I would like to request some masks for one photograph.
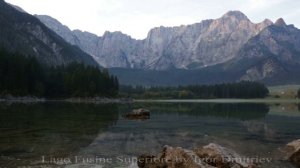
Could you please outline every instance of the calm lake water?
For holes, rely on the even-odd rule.
[[[206,145],[213,142],[234,150],[244,156],[254,158],[260,157],[267,158],[272,158],[272,162],[261,166],[263,167],[293,168],[292,164],[282,161],[282,154],[279,149],[289,142],[300,138],[300,114],[298,105],[286,103],[282,104],[228,103],[176,103],[150,103],[116,104],[97,105],[93,104],[47,103],[29,105],[25,104],[0,104],[0,168],[23,167],[31,168],[38,167],[70,167],[74,168],[89,167],[136,167],[134,159],[139,155],[146,153],[151,154],[158,154],[164,145],[177,146],[189,149],[199,146]],[[135,108],[145,108],[151,110],[151,119],[142,121],[128,120],[121,116]]]

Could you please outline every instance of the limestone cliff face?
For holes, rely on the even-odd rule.
[[[279,61],[274,58],[269,58],[265,60],[246,70],[246,72],[241,78],[241,80],[252,81],[258,81],[274,77],[275,76],[282,73],[285,73],[286,69],[283,68]]]
[[[78,40],[76,38],[68,27],[63,25],[57,20],[46,15],[33,15],[36,17],[41,20],[43,20],[43,23],[48,27],[59,35],[68,42],[73,45],[77,45]]]
[[[101,38],[88,32],[72,31],[54,19],[46,16],[37,16],[40,20],[70,43],[78,46],[83,50],[92,55],[101,65],[109,68],[114,67],[137,68],[146,69],[163,70],[172,68],[189,69],[193,69],[200,68],[225,62],[237,56],[237,53],[244,44],[252,37],[258,34],[264,28],[272,24],[272,22],[268,20],[258,24],[252,23],[243,13],[236,11],[231,11],[220,18],[215,20],[207,20],[191,25],[175,27],[160,27],[150,30],[146,39],[142,40],[136,40],[120,32],[106,32]]]
[[[186,69],[200,68],[225,62],[237,56],[238,52],[245,43],[251,38],[259,33],[264,28],[272,24],[272,22],[268,20],[258,24],[252,23],[243,13],[236,11],[231,11],[220,18],[215,20],[207,20],[197,24],[186,26],[168,28],[162,27],[151,30],[145,41],[143,52],[146,63],[146,68],[160,70],[166,69],[169,67],[181,68]]]
[[[246,73],[241,79],[255,80],[259,80],[273,77],[277,75],[289,74],[297,72],[300,64],[300,30],[296,28],[292,25],[286,25],[283,19],[279,19],[275,24],[268,27],[263,30],[257,35],[249,40],[242,48],[238,53],[239,59],[243,59],[245,58],[255,60],[255,59],[264,60],[263,62],[259,61],[253,63],[253,67],[249,68]]]
[[[250,58],[272,56],[283,62],[290,64],[291,63],[296,64],[300,64],[300,55],[299,57],[300,49],[300,30],[296,28],[292,25],[286,25],[283,19],[279,19],[275,24],[268,27],[262,31],[256,36],[249,40],[241,50],[239,54],[242,57],[246,57]]]
[[[125,35],[120,32],[115,32],[113,33],[109,32],[105,32],[100,43],[98,45],[97,52],[98,50],[96,57],[98,57],[99,63],[100,61],[104,62],[104,66],[109,67],[128,67],[133,68],[138,60],[134,60],[137,56],[138,48],[139,45],[137,41],[133,39],[129,36]]]
[[[91,55],[95,58],[94,56],[96,55],[98,42],[99,42],[98,36],[95,35],[91,33],[87,32],[83,32],[79,30],[74,30],[73,32],[69,31],[69,35],[68,33],[64,33],[64,35],[68,35],[71,42],[71,44],[76,45],[82,49],[84,51]]]
[[[118,75],[121,79],[127,79],[131,81],[148,80],[151,84],[155,81],[164,81],[168,84],[177,84],[179,78],[184,84],[205,83],[212,83],[245,80],[252,80],[280,84],[284,81],[292,83],[299,81],[300,61],[300,30],[292,25],[287,25],[283,19],[279,19],[274,23],[267,19],[260,23],[253,23],[242,13],[238,11],[231,11],[216,20],[205,20],[196,24],[174,27],[159,27],[151,29],[144,40],[137,40],[120,32],[105,32],[103,36],[98,36],[94,34],[70,29],[51,17],[38,15],[34,17],[16,6],[10,5],[0,0],[0,47],[8,51],[19,52],[27,56],[35,56],[39,61],[52,66],[67,64],[73,62],[82,62],[87,64],[98,65],[109,68],[129,68],[128,72],[122,69]],[[166,70],[164,71],[147,71],[149,70]],[[147,75],[147,79],[143,78]]]
[[[96,61],[101,65],[108,68],[113,67],[124,67],[133,68],[137,66],[140,67],[139,62],[136,58],[137,58],[137,52],[139,51],[138,47],[142,44],[140,41],[132,39],[131,37],[121,33],[122,32],[107,32],[101,37],[94,34],[88,32],[84,32],[77,30],[72,31],[67,27],[63,25],[55,19],[49,16],[37,15],[35,16],[42,21],[46,25],[67,41],[73,45],[75,45],[87,53],[93,56]]]
[[[260,23],[253,23],[242,13],[238,11],[230,11],[218,19],[212,20],[205,20],[199,23],[184,26],[174,27],[158,27],[150,30],[146,39],[142,40],[136,40],[120,32],[106,32],[101,38],[95,35],[87,32],[82,32],[78,30],[72,31],[55,20],[42,16],[36,16],[42,21],[61,36],[72,44],[76,45],[94,57],[100,65],[110,68],[115,67],[150,70],[188,69],[186,70],[201,69],[219,64],[224,64],[224,71],[228,71],[240,74],[237,80],[263,80],[272,78],[276,78],[279,74],[286,74],[290,72],[294,72],[296,67],[300,64],[300,31],[292,25],[287,25],[283,19],[279,19],[274,23],[267,19]]]

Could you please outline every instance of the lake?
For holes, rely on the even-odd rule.
[[[13,104],[4,103],[0,104],[0,168],[29,167],[70,167],[74,168],[89,167],[136,167],[135,162],[136,157],[142,154],[158,154],[165,145],[190,149],[211,143],[215,143],[234,150],[244,156],[254,158],[271,158],[273,162],[264,164],[261,167],[281,167],[293,168],[294,166],[282,160],[282,153],[278,150],[289,142],[300,138],[300,118],[299,105],[292,103],[278,103],[274,104],[254,103],[220,103],[156,102],[154,103],[112,104],[83,104],[61,103]],[[147,120],[127,120],[123,115],[137,108],[145,108],[151,110],[151,117]]]

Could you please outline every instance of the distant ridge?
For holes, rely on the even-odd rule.
[[[205,20],[199,23],[185,26],[173,27],[158,27],[150,30],[146,39],[142,40],[136,40],[120,32],[105,32],[103,36],[99,37],[93,34],[86,32],[82,32],[78,30],[72,31],[55,19],[44,15],[36,15],[42,22],[70,43],[77,46],[94,57],[100,65],[109,68],[127,68],[140,69],[165,70],[174,68],[179,69],[197,69],[226,62],[233,58],[238,57],[237,53],[248,40],[256,35],[266,27],[273,24],[269,19],[257,24],[252,23],[245,14],[239,11],[230,11],[217,20]]]
[[[72,62],[80,62],[91,65],[98,66],[98,65],[91,56],[87,54],[77,47],[73,46],[68,43],[54,32],[47,27],[39,20],[33,16],[26,13],[19,8],[15,6],[13,7],[1,0],[0,3],[0,48],[12,52],[17,52],[27,56],[32,56],[36,57],[39,61],[47,65],[59,65],[68,64]],[[19,10],[15,9],[18,8]]]
[[[174,27],[158,27],[150,30],[146,39],[142,40],[136,40],[120,32],[106,32],[100,37],[94,34],[77,30],[72,31],[66,26],[62,25],[59,21],[48,16],[37,16],[46,26],[50,28],[68,42],[78,47],[93,57],[101,65],[108,68],[120,78],[121,83],[128,84],[159,85],[165,85],[192,84],[199,83],[203,84],[229,82],[244,80],[259,81],[269,84],[281,84],[285,83],[290,84],[299,83],[300,61],[300,31],[292,25],[287,25],[283,19],[279,19],[274,23],[267,19],[260,23],[252,23],[245,14],[239,11],[230,11],[219,18],[214,20],[205,20],[199,23],[184,26]]]

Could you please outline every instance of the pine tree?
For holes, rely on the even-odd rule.
[[[78,63],[74,63],[67,66],[49,67],[43,67],[35,58],[31,57],[27,58],[24,56],[16,54],[12,54],[2,50],[0,50],[0,73],[1,77],[0,84],[0,95],[6,95],[10,94],[16,96],[23,96],[27,95],[45,97],[53,98],[78,97],[89,97],[102,96],[113,97],[117,96],[119,87],[118,79],[114,76],[110,76],[108,70],[103,70],[103,72],[97,67],[88,66]]]

